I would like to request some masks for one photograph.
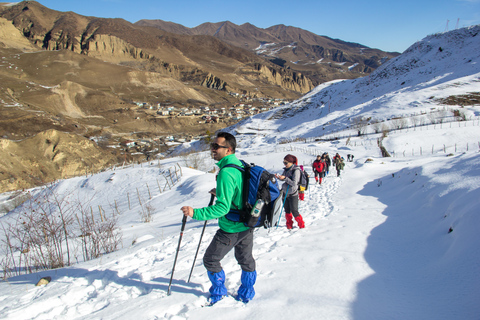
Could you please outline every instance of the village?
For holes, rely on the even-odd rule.
[[[134,102],[137,110],[135,119],[139,120],[145,116],[156,118],[172,118],[185,117],[198,118],[198,123],[225,123],[226,126],[231,125],[243,119],[272,109],[290,102],[285,99],[261,98],[252,98],[248,96],[236,93],[228,93],[239,99],[239,102],[229,107],[201,106],[178,106],[173,103],[168,103]],[[147,138],[135,140],[124,140],[120,142],[120,147],[127,153],[133,156],[144,155],[148,161],[154,155],[163,152],[175,145],[194,140],[198,140],[213,132],[206,132],[197,136],[185,132],[178,134],[173,134],[152,138]]]
[[[212,122],[225,122],[238,121],[244,118],[263,112],[267,111],[289,102],[284,99],[262,98],[251,98],[247,96],[236,93],[228,93],[242,99],[239,102],[229,107],[195,106],[185,106],[179,107],[172,104],[166,105],[162,105],[161,103],[153,104],[146,102],[135,102],[137,106],[146,110],[150,114],[152,114],[158,117],[200,117],[199,122],[203,122],[207,123]]]

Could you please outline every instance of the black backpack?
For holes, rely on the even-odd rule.
[[[299,188],[297,188],[301,191],[305,191],[308,190],[309,182],[309,176],[305,169],[302,170],[299,166],[298,168],[301,173],[299,183]],[[300,188],[301,186],[303,189],[303,190]]]
[[[253,228],[262,226],[269,228],[276,225],[282,209],[282,201],[281,192],[276,177],[262,167],[247,163],[241,160],[243,167],[231,164],[224,167],[234,167],[242,172],[244,181],[243,188],[243,207],[241,210],[238,208],[231,209],[226,218],[231,221],[242,222],[247,226]]]

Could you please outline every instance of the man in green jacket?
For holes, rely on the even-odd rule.
[[[219,132],[211,146],[213,157],[217,162],[220,171],[217,177],[216,188],[210,191],[218,197],[214,205],[197,209],[187,206],[181,208],[183,214],[197,220],[208,220],[218,218],[218,224],[220,228],[216,233],[204,255],[203,262],[212,285],[209,290],[211,294],[210,299],[212,305],[228,294],[225,284],[225,275],[220,262],[229,251],[234,247],[235,257],[242,269],[241,284],[237,294],[237,299],[246,303],[254,297],[255,293],[253,286],[256,280],[256,265],[252,254],[253,242],[253,230],[242,223],[229,220],[226,216],[232,208],[243,209],[242,197],[243,183],[242,172],[236,168],[224,166],[231,164],[244,167],[235,154],[236,140],[234,136],[225,132]]]

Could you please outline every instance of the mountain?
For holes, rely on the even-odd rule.
[[[29,106],[29,108],[11,108],[7,111],[23,115],[23,129],[12,133],[25,137],[41,132],[29,123],[32,113],[26,114],[27,109],[34,109],[45,113],[46,118],[54,118],[60,113],[70,127],[79,122],[92,122],[87,117],[96,117],[95,124],[100,128],[110,127],[115,120],[116,133],[132,131],[145,131],[145,123],[134,125],[131,117],[134,106],[133,101],[182,107],[203,106],[231,107],[241,100],[228,92],[257,97],[271,97],[291,100],[313,89],[312,81],[303,75],[272,64],[246,50],[239,49],[210,36],[180,36],[153,28],[136,26],[122,19],[106,19],[82,16],[71,12],[58,12],[47,8],[34,1],[25,1],[14,4],[0,5],[0,18],[3,32],[7,37],[1,39],[0,49],[3,57],[2,62],[10,67],[1,69],[2,82],[6,84],[0,92],[0,98],[9,104]],[[151,128],[150,135],[183,133],[186,125],[173,118],[172,123],[182,129],[172,131],[158,119],[140,114],[139,119],[147,118]],[[198,121],[192,121],[186,126],[192,128],[191,133],[205,132],[205,126],[197,126]],[[77,110],[73,115],[65,109],[65,105]],[[53,105],[48,100],[56,101]]]
[[[413,127],[423,124],[438,123],[458,119],[476,119],[480,113],[480,36],[480,25],[427,36],[427,37],[411,46],[401,55],[389,61],[367,76],[362,78],[351,80],[334,81],[322,84],[303,97],[286,106],[243,120],[230,129],[235,133],[258,134],[257,128],[261,128],[262,137],[271,143],[298,138],[333,138],[340,135],[358,135],[358,127],[363,124],[367,132],[379,131],[383,127],[389,130],[398,127],[399,118],[403,122],[402,127]]]
[[[205,123],[201,115],[178,117],[181,112],[207,106],[213,109],[229,109],[240,103],[255,103],[258,109],[269,99],[293,100],[314,88],[312,80],[302,74],[273,64],[249,51],[235,47],[210,36],[178,35],[154,28],[137,26],[122,19],[107,19],[82,16],[75,13],[54,11],[34,1],[24,1],[16,3],[0,3],[0,138],[15,142],[2,144],[2,154],[8,154],[16,148],[11,146],[25,139],[30,139],[49,130],[54,130],[78,135],[86,145],[90,141],[102,141],[105,159],[97,163],[110,164],[112,154],[121,162],[148,157],[147,152],[159,153],[169,147],[158,142],[167,136],[173,135],[187,138],[215,131],[238,121],[232,117],[226,117],[220,121]],[[19,187],[14,180],[47,182],[73,174],[75,169],[67,173],[60,170],[52,176],[50,170],[46,170],[41,179],[30,179],[28,172],[21,165],[16,172],[2,166],[2,172],[8,172],[4,191]],[[150,148],[138,147],[131,152],[119,147],[124,140],[150,140]],[[51,147],[48,143],[40,143],[44,150],[30,149],[39,163],[49,165],[50,157],[46,155]],[[157,107],[174,108],[175,113],[165,116],[157,114]],[[90,170],[88,161],[84,161],[81,171]],[[27,164],[31,159],[24,159]]]
[[[107,19],[81,16],[71,12],[58,12],[47,8],[34,1],[24,1],[14,5],[0,7],[0,16],[8,20],[32,42],[39,47],[48,50],[59,50],[63,49],[112,63],[127,65],[136,69],[157,73],[184,82],[190,82],[199,86],[206,83],[206,79],[213,76],[219,78],[218,83],[223,83],[222,87],[214,86],[209,88],[237,92],[255,92],[256,95],[284,97],[293,97],[309,91],[312,87],[311,82],[300,74],[280,68],[260,58],[246,50],[241,50],[224,43],[213,37],[180,36],[157,29],[134,25],[122,19]],[[204,103],[213,103],[212,99],[206,96],[200,100]],[[213,100],[222,100],[219,96]],[[212,59],[216,64],[211,64]]]
[[[249,50],[283,67],[298,71],[314,80],[315,85],[328,81],[341,78],[355,78],[368,74],[390,59],[396,57],[400,53],[386,52],[357,44],[334,39],[324,36],[320,36],[305,30],[290,26],[278,25],[263,29],[248,23],[237,25],[229,21],[214,23],[205,23],[193,28],[188,28],[181,25],[160,20],[140,20],[134,25],[155,27],[168,32],[187,35],[207,35],[212,36],[234,46]]]

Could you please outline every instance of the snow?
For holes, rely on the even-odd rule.
[[[338,178],[333,167],[322,185],[311,185],[299,207],[307,228],[286,230],[284,217],[277,229],[256,229],[254,247],[258,275],[255,298],[246,305],[227,297],[212,307],[202,307],[207,301],[210,284],[202,263],[202,256],[218,227],[216,220],[208,222],[190,283],[187,282],[204,222],[189,219],[182,238],[170,296],[167,291],[180,234],[183,204],[201,208],[209,202],[209,190],[215,186],[215,173],[207,173],[215,165],[206,152],[201,154],[204,171],[187,168],[186,158],[178,157],[107,171],[91,176],[58,181],[52,188],[58,192],[84,201],[94,208],[102,206],[107,214],[115,215],[122,230],[122,249],[90,261],[81,261],[68,267],[13,277],[0,284],[0,315],[5,319],[272,319],[478,319],[480,314],[479,242],[480,174],[478,105],[461,108],[471,117],[470,121],[434,124],[388,132],[382,143],[394,157],[382,158],[376,141],[382,134],[371,134],[329,141],[315,141],[314,137],[350,126],[349,118],[356,116],[372,116],[385,120],[400,114],[409,115],[446,107],[429,96],[443,97],[480,91],[478,66],[467,60],[478,61],[480,42],[464,36],[473,32],[470,28],[428,37],[369,77],[323,84],[291,105],[252,117],[229,130],[236,133],[239,144],[237,157],[265,167],[273,173],[281,173],[283,156],[292,152],[311,173],[311,162],[322,152],[356,155],[353,162],[346,162],[345,169]],[[231,252],[222,262],[227,277],[226,286],[233,295],[239,287],[241,271]],[[159,192],[157,185],[162,171],[181,165],[183,175],[172,189]],[[421,48],[431,47],[436,52],[440,45],[451,58],[442,58],[429,51],[423,52],[409,71],[403,68]],[[154,208],[152,223],[142,223],[137,195]],[[36,287],[37,280],[47,275],[53,279],[48,285]],[[310,138],[305,141],[279,143],[285,139],[299,136]],[[1,218],[2,223],[17,216],[16,210]],[[328,113],[327,96],[333,106]],[[281,116],[273,117],[279,110],[284,111]],[[113,202],[117,204],[118,214],[113,209]],[[462,38],[468,47],[458,44]],[[189,143],[191,150],[199,144]]]

